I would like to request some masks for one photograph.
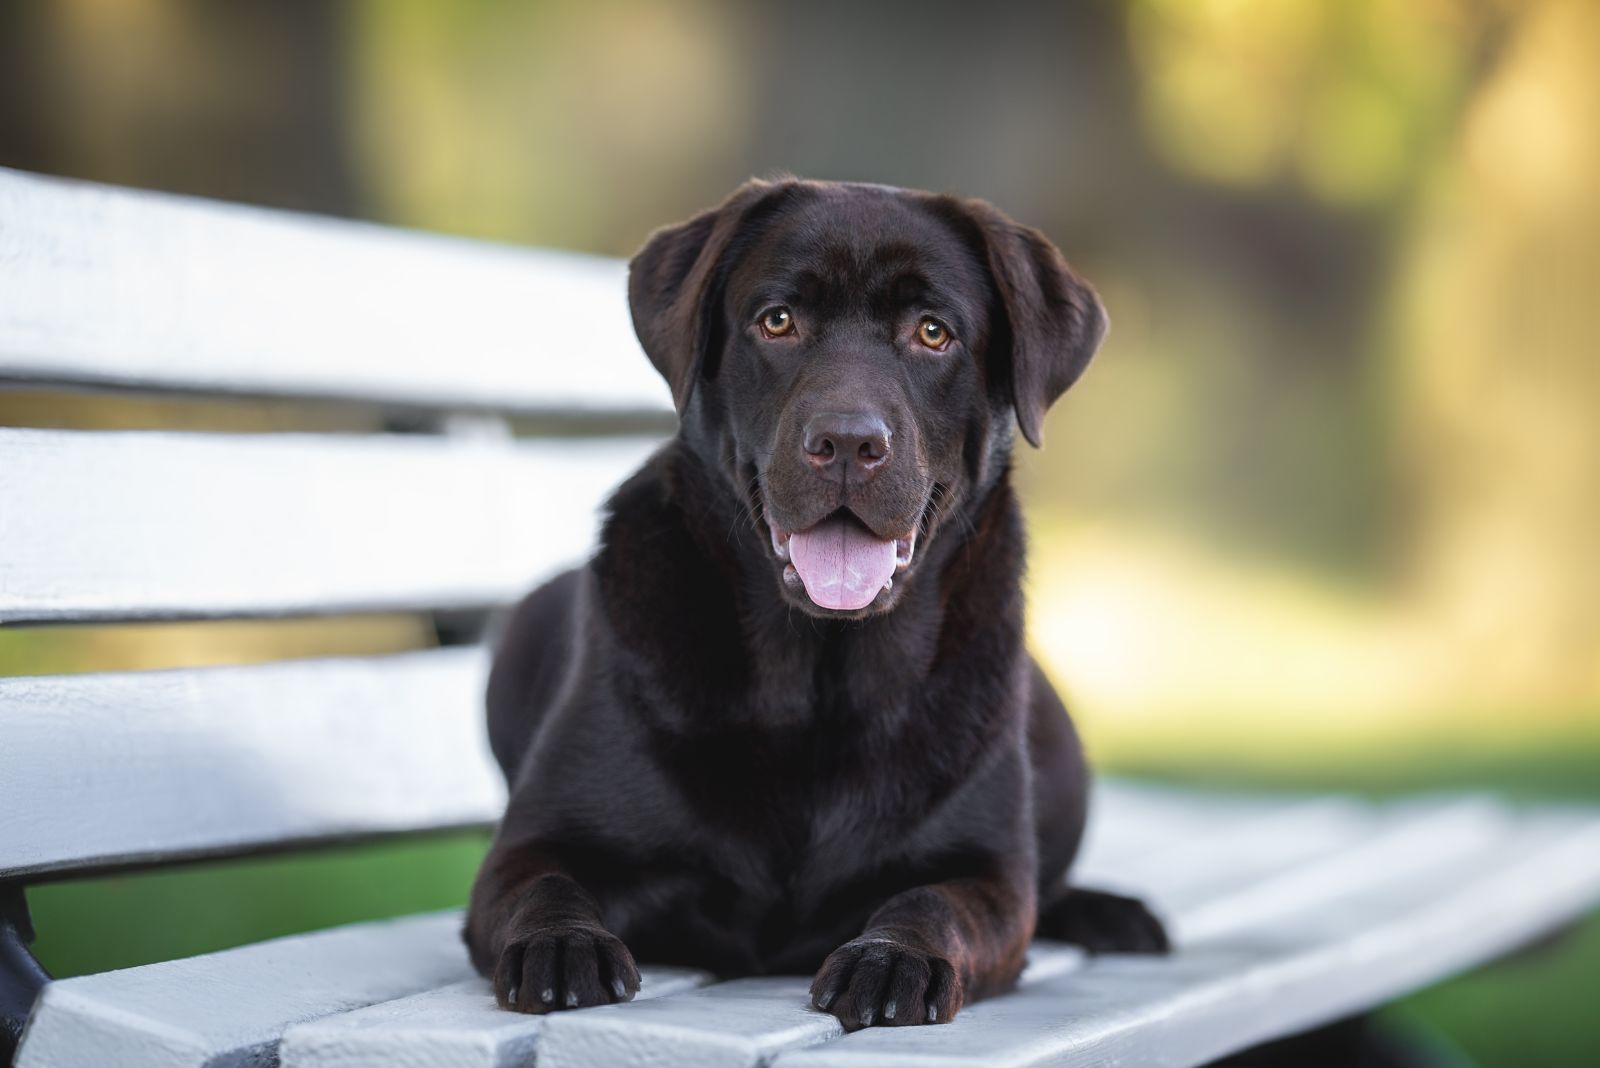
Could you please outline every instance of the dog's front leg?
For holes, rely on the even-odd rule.
[[[1030,883],[973,878],[922,886],[896,895],[872,915],[863,934],[837,949],[824,961],[811,986],[813,1005],[836,1016],[848,1031],[870,1026],[949,1022],[965,1002],[1010,988],[1022,969],[1034,922],[1034,901]]]
[[[630,951],[602,925],[599,905],[552,853],[536,844],[507,845],[497,841],[483,864],[473,888],[464,933],[475,968],[491,980],[499,1006],[535,1014],[629,1000],[639,990],[640,976]]]

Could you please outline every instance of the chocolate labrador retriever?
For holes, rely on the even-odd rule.
[[[492,749],[512,788],[507,812],[473,889],[464,937],[502,1006],[535,1013],[630,999],[640,984],[635,959],[703,967],[723,976],[814,972],[812,1003],[849,1027],[948,1022],[965,1003],[1011,987],[1034,934],[1076,942],[1094,951],[1164,952],[1164,930],[1139,901],[1072,886],[1067,878],[1085,823],[1088,774],[1073,725],[1023,643],[1023,527],[1010,477],[1013,423],[1037,446],[1046,409],[1080,376],[1107,327],[1101,303],[1047,239],[982,202],[869,185],[785,180],[747,183],[720,206],[655,234],[632,262],[629,293],[636,332],[681,413],[680,431],[610,499],[597,556],[532,593],[511,616],[487,690]]]

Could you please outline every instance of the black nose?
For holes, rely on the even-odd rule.
[[[805,425],[803,443],[807,460],[816,467],[825,469],[838,465],[853,466],[868,475],[887,462],[890,452],[890,431],[881,415],[868,411],[851,412],[824,412],[813,416]]]

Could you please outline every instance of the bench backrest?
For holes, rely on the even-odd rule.
[[[636,346],[626,309],[624,264],[595,257],[511,249],[323,219],[0,171],[0,389],[6,384],[332,401],[376,414],[373,423],[407,433],[210,433],[0,428],[0,625],[405,611],[477,614],[512,600],[557,567],[581,560],[592,544],[597,506],[672,425],[667,391]],[[379,657],[304,660],[225,668],[0,679],[0,883],[316,842],[491,823],[504,796],[484,740],[480,704],[485,655],[471,644]]]

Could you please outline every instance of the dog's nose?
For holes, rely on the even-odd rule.
[[[890,431],[882,417],[874,412],[822,412],[809,419],[804,428],[803,447],[808,461],[821,470],[837,466],[854,467],[864,474],[870,474],[886,463],[890,454]]]

